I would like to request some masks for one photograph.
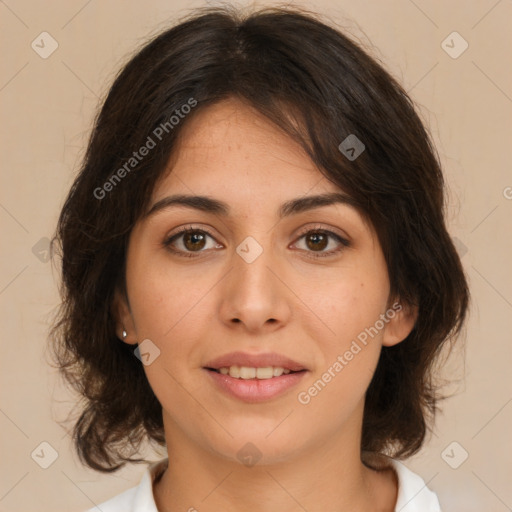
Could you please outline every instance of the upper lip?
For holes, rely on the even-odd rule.
[[[280,367],[294,371],[299,371],[307,369],[305,366],[283,355],[276,353],[268,353],[252,354],[238,351],[229,353],[216,358],[208,362],[205,366],[205,368],[219,369],[225,367],[237,366],[252,367]]]

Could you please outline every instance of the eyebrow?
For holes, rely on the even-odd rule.
[[[227,217],[230,213],[230,208],[228,204],[219,200],[206,196],[182,195],[170,195],[158,201],[150,208],[145,217],[151,216],[162,210],[175,206],[183,206],[194,209]],[[281,205],[278,211],[278,215],[280,219],[293,215],[321,207],[337,204],[343,204],[351,207],[357,209],[359,205],[353,198],[343,193],[338,192],[316,195],[306,196],[287,201]]]

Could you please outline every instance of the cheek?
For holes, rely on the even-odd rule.
[[[208,292],[215,283],[212,277],[198,275],[198,272],[168,270],[169,265],[165,256],[160,254],[151,258],[135,254],[131,262],[130,270],[127,274],[128,288],[130,303],[138,335],[166,343],[166,340],[176,336],[176,332],[186,327],[192,329],[201,323],[200,319],[205,317],[206,312],[202,303]]]
[[[321,321],[315,325],[320,325],[321,331],[316,330],[316,335],[311,323],[309,330],[314,339],[320,339],[325,346],[331,348],[328,352],[342,349],[367,328],[375,324],[380,314],[384,312],[388,297],[389,290],[386,275],[366,268],[358,268],[354,267],[341,269],[336,279],[331,275],[324,278],[315,280],[315,286],[306,286],[299,292],[305,304],[310,305],[315,318]]]
[[[144,367],[150,384],[161,403],[168,404],[177,411],[191,407],[179,383],[185,383],[188,391],[195,394],[197,379],[190,379],[190,374],[195,376],[201,364],[201,346],[196,340],[205,339],[209,332],[205,324],[212,315],[211,290],[217,280],[209,275],[198,275],[197,271],[167,272],[165,263],[155,258],[149,264],[142,266],[132,265],[133,272],[129,279],[129,293],[137,334],[139,340],[150,339],[160,351],[158,357],[153,364]]]
[[[303,326],[311,339],[316,341],[317,349],[321,356],[310,379],[300,391],[304,392],[299,402],[321,415],[335,404],[340,404],[339,414],[343,415],[347,410],[352,410],[363,397],[370,382],[378,362],[381,346],[382,330],[374,328],[385,309],[389,290],[385,267],[354,266],[342,269],[336,282],[332,280],[318,281],[319,287],[303,292],[309,294],[305,302],[313,304],[315,315],[320,318],[323,326],[320,330],[313,328],[313,323],[318,327],[319,322],[305,322]]]
[[[158,399],[166,411],[173,411],[173,417],[193,418],[195,414],[199,414],[191,397],[196,396],[200,393],[200,380],[189,377],[199,371],[201,353],[197,343],[198,339],[204,338],[205,322],[207,316],[207,309],[212,307],[206,295],[212,284],[197,279],[190,281],[182,277],[161,275],[148,275],[132,288],[133,298],[133,311],[139,339],[150,339],[158,348],[159,354],[153,363],[144,367],[150,385]]]
[[[374,328],[385,305],[385,298],[371,298],[363,292],[357,293],[363,287],[355,285],[352,291],[339,289],[336,300],[325,300],[323,309],[325,322],[330,328],[328,336],[314,336],[321,356],[311,377],[298,392],[297,401],[306,407],[308,413],[319,417],[328,416],[337,424],[346,421],[349,413],[362,401],[375,371],[381,350],[382,331]]]

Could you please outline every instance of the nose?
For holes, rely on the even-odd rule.
[[[253,261],[246,260],[237,253],[233,253],[233,266],[231,270],[223,281],[221,292],[220,316],[223,322],[231,329],[236,328],[252,333],[265,332],[272,332],[281,328],[289,321],[291,314],[291,308],[290,299],[292,294],[284,283],[283,273],[272,254],[270,249],[266,249]]]

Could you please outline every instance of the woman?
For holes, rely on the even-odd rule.
[[[248,15],[228,7],[201,9],[145,45],[119,73],[97,117],[83,164],[62,210],[55,239],[62,254],[63,306],[54,328],[56,361],[71,384],[84,396],[84,408],[74,427],[74,442],[82,462],[98,471],[115,471],[127,462],[144,462],[139,449],[146,438],[167,450],[168,457],[150,464],[139,485],[90,510],[109,511],[245,510],[256,511],[440,511],[438,499],[419,477],[398,461],[420,450],[439,397],[431,371],[441,349],[458,335],[466,317],[469,295],[464,272],[443,220],[444,184],[438,157],[411,101],[397,82],[349,38],[303,9],[266,8]]]

